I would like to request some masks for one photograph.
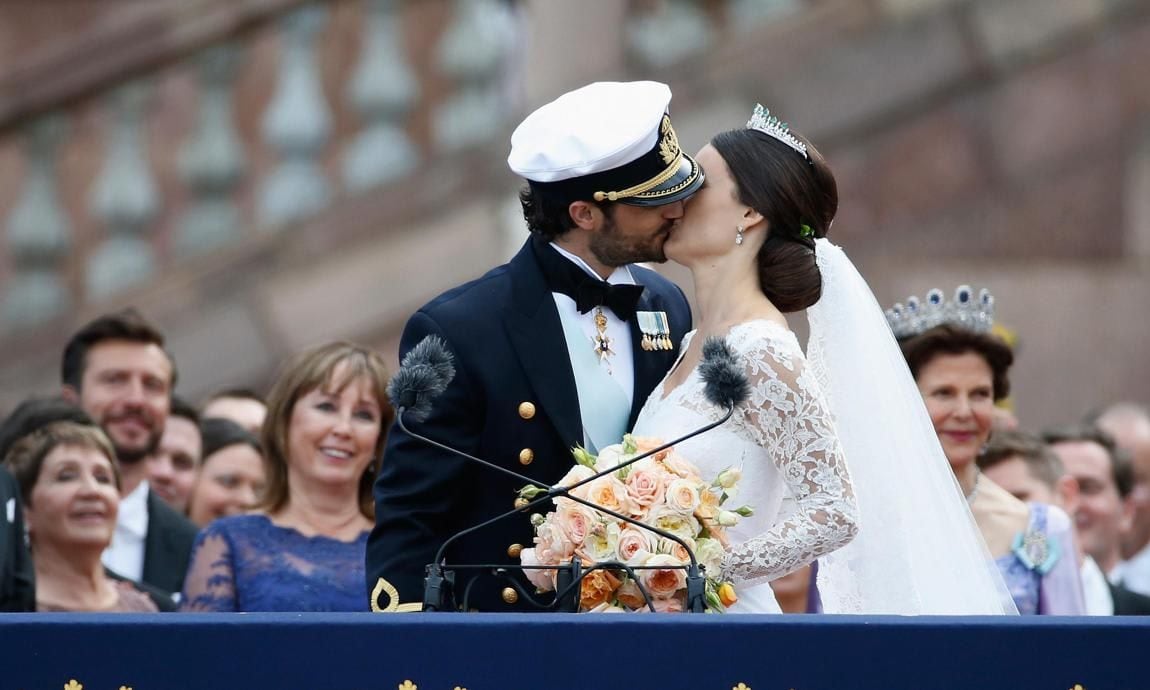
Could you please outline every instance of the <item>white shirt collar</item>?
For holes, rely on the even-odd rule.
[[[598,280],[603,280],[582,258],[564,249],[554,242],[549,245],[566,258],[574,263],[591,276]],[[632,285],[636,283],[630,271],[629,266],[625,265],[616,268],[605,281],[611,284],[625,284]]]
[[[1114,614],[1114,603],[1107,579],[1099,566],[1091,557],[1086,556],[1080,570],[1085,606],[1085,614],[1090,615],[1110,616]]]
[[[137,488],[121,500],[119,508],[119,517],[117,523],[118,527],[135,537],[142,539],[146,536],[148,524],[147,502],[149,486],[147,481],[142,481]]]

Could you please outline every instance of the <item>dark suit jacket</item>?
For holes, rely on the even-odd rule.
[[[400,357],[430,333],[443,337],[454,357],[456,374],[446,392],[435,401],[433,414],[423,423],[408,422],[413,431],[551,485],[574,465],[570,449],[583,441],[578,395],[558,312],[530,240],[511,261],[478,279],[441,295],[413,315],[406,326],[400,346]],[[374,601],[383,610],[400,605],[407,611],[421,603],[425,569],[446,537],[511,509],[523,482],[425,445],[393,427],[375,487],[376,523],[367,545],[366,570],[368,592],[383,591]],[[518,564],[514,546],[531,547],[534,534],[527,515],[520,512],[453,544],[445,557],[448,564]],[[690,327],[690,311],[680,288],[652,271],[632,266],[633,277],[645,287],[638,310],[667,312],[675,345]],[[643,352],[637,321],[631,320],[635,373],[630,429],[648,395],[676,358],[677,350]],[[525,600],[509,606],[500,595],[506,584],[493,576],[476,577],[467,607],[493,611],[528,610]],[[459,572],[455,587],[459,606],[474,572]],[[535,415],[525,419],[519,412],[524,401],[535,405]],[[527,465],[520,462],[524,449],[534,456]]]
[[[1150,615],[1150,598],[1119,585],[1110,584],[1110,590],[1114,606],[1114,615]]]
[[[181,591],[190,560],[192,548],[198,529],[191,521],[170,507],[157,495],[149,489],[147,498],[148,520],[148,530],[145,540],[144,563],[142,577],[143,582],[170,595]]]
[[[35,611],[34,568],[25,544],[24,525],[21,511],[19,485],[6,468],[0,466],[0,611]],[[8,519],[9,501],[12,505],[13,520]]]

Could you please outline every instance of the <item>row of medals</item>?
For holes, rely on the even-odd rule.
[[[664,351],[673,349],[673,345],[668,335],[664,333],[659,333],[653,334],[644,333],[641,343],[642,349],[646,351]]]
[[[665,312],[637,312],[640,329],[643,334],[641,346],[644,351],[667,351],[672,350],[674,346],[670,338],[669,329]]]

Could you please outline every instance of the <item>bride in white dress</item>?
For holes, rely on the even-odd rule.
[[[692,270],[698,327],[683,338],[680,359],[650,396],[638,419],[634,434],[671,439],[722,415],[705,397],[697,368],[705,339],[723,337],[745,366],[752,396],[727,423],[677,447],[710,477],[731,466],[742,468],[739,500],[756,511],[729,531],[732,544],[723,561],[722,578],[737,585],[739,599],[731,611],[766,613],[780,612],[768,582],[819,560],[818,586],[826,612],[1008,614],[1013,607],[944,459],[916,389],[870,290],[841,251],[824,239],[838,206],[834,176],[818,151],[759,107],[745,129],[720,133],[695,157],[707,172],[706,184],[689,202],[682,225],[665,244],[666,256]],[[812,323],[809,361],[783,314],[808,309]]]

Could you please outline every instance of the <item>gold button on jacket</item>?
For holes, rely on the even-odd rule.
[[[518,412],[521,418],[528,420],[532,419],[535,415],[536,411],[536,407],[533,403],[525,401],[521,403],[518,408]]]
[[[521,544],[516,543],[510,545],[507,550],[508,556],[512,558],[519,558],[523,548]]]
[[[529,465],[533,462],[534,458],[534,451],[530,448],[525,448],[520,451],[519,456],[519,463],[525,466]]]
[[[510,604],[515,604],[518,600],[518,592],[513,588],[507,587],[502,590],[502,598],[505,603]]]

